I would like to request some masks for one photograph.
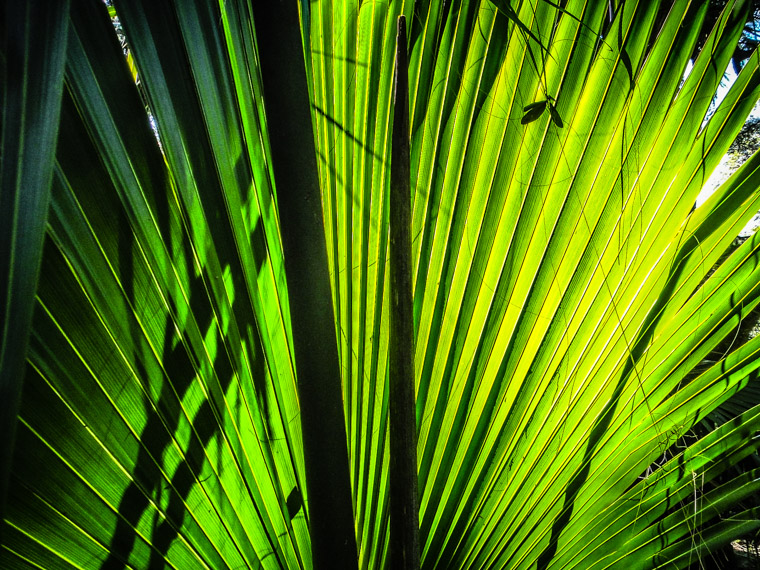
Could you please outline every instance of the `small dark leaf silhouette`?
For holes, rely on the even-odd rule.
[[[288,495],[286,503],[289,516],[292,520],[296,516],[302,505],[302,497],[300,492],[297,487],[294,487],[292,491]]]
[[[554,105],[550,103],[549,106],[550,115],[552,120],[558,128],[563,128],[563,122],[559,114]]]
[[[532,103],[524,107],[525,114],[522,119],[520,123],[524,125],[532,122],[538,119],[543,113],[547,105],[548,100],[545,100],[533,103]]]
[[[524,112],[528,112],[539,108],[542,113],[545,108],[548,101],[549,100],[544,100],[532,103],[531,103],[527,105],[524,107]]]

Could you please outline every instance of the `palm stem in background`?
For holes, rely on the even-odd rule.
[[[401,15],[397,19],[396,57],[391,158],[390,216],[390,289],[391,293],[390,368],[389,402],[390,410],[390,488],[391,564],[393,568],[409,570],[419,569],[419,523],[417,485],[417,441],[414,394],[414,352],[411,265],[411,241],[409,119],[407,37],[405,17]]]
[[[255,2],[254,11],[274,174],[277,192],[290,305],[302,424],[314,568],[356,568],[358,560],[355,537],[339,367],[316,159],[309,107],[309,97],[296,2]]]

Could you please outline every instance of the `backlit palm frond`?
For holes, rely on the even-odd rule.
[[[299,418],[288,332],[288,315],[277,217],[262,130],[251,21],[235,21],[228,11],[222,25],[214,6],[181,2],[176,6],[129,3],[117,7],[157,124],[161,153],[103,4],[77,1],[72,8],[60,131],[46,241],[21,409],[4,542],[4,567],[25,559],[44,567],[170,566],[175,568],[255,566],[259,562],[293,568],[310,564]]]
[[[760,236],[752,236],[725,259],[727,247],[760,206],[760,156],[754,155],[699,208],[692,205],[760,96],[758,54],[752,55],[716,111],[710,107],[747,18],[744,3],[730,1],[704,40],[705,2],[603,2],[454,0],[403,2],[323,0],[300,4],[306,65],[285,67],[308,80],[311,122],[299,135],[315,140],[317,171],[299,172],[311,159],[285,164],[304,177],[319,177],[344,402],[325,421],[345,421],[359,567],[384,568],[389,563],[389,194],[396,17],[408,21],[415,386],[422,559],[423,568],[619,568],[686,567],[760,525],[755,501],[760,403],[754,402],[760,341],[730,342],[760,302]],[[19,38],[4,31],[2,70],[9,86],[19,60],[35,75],[23,90],[3,90],[2,205],[2,255],[4,314],[2,389],[21,404],[3,404],[3,425],[16,426],[5,511],[0,566],[11,568],[291,568],[330,567],[331,559],[316,547],[306,442],[294,310],[312,292],[285,278],[286,206],[301,190],[283,179],[278,124],[264,70],[275,60],[251,1],[116,2],[114,7],[82,0],[66,11],[13,16],[33,22]],[[128,66],[110,18],[118,15],[132,59]],[[28,360],[20,392],[20,358]]]
[[[706,8],[677,1],[662,24],[657,4],[623,2],[610,23],[606,3],[568,2],[563,11],[545,2],[511,3],[515,17],[496,2],[316,3],[311,14],[313,88],[326,223],[331,232],[333,291],[337,309],[361,566],[379,567],[386,551],[377,545],[386,535],[387,456],[386,329],[387,316],[386,245],[390,98],[394,21],[400,12],[410,21],[414,288],[423,567],[641,567],[675,558],[682,567],[728,536],[757,524],[751,515],[718,519],[738,497],[727,486],[702,497],[725,463],[754,450],[752,409],[652,472],[653,467],[701,418],[752,379],[757,342],[751,342],[688,384],[685,376],[757,303],[756,251],[751,240],[703,284],[707,272],[759,205],[753,159],[699,210],[691,212],[698,192],[758,98],[757,56],[750,61],[724,103],[703,129],[702,123],[745,21],[741,9],[728,5],[685,82],[681,82]],[[727,484],[752,493],[751,478]]]

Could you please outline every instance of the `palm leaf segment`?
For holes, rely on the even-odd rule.
[[[417,398],[423,565],[446,567],[636,567],[672,560],[686,566],[716,540],[754,525],[750,513],[722,521],[701,494],[737,449],[724,442],[729,433],[753,433],[749,415],[681,454],[649,477],[638,478],[711,409],[749,381],[757,343],[751,343],[686,385],[687,374],[757,301],[753,239],[703,285],[708,270],[758,204],[753,161],[698,210],[691,212],[696,195],[757,99],[756,59],[751,60],[719,110],[703,129],[702,123],[741,28],[743,14],[732,4],[724,12],[687,80],[680,85],[705,9],[676,1],[656,37],[653,32],[659,6],[624,2],[610,24],[605,3],[567,2],[564,13],[544,2],[511,3],[531,35],[525,34],[499,2],[405,3],[402,10],[411,23],[410,63]],[[387,171],[393,21],[398,11],[379,3],[317,3],[311,13],[315,111],[327,226],[332,229],[332,261],[359,532],[363,565],[377,567],[386,522],[376,514],[385,499],[385,374]],[[720,487],[715,496],[739,492]]]
[[[230,10],[221,24],[216,8],[182,2],[174,8],[149,3],[118,6],[150,105],[160,127],[162,156],[103,4],[78,2],[72,7],[60,132],[46,242],[18,432],[3,557],[12,567],[24,560],[43,567],[150,566],[182,568],[247,566],[259,560],[293,568],[309,564],[307,522],[299,500],[304,491],[298,410],[287,329],[288,317],[276,215],[258,111],[252,25]]]
[[[757,55],[750,60],[716,113],[702,123],[744,22],[744,13],[730,2],[685,81],[680,82],[706,10],[677,1],[655,35],[656,3],[623,3],[610,23],[606,2],[568,2],[563,11],[550,4],[451,1],[422,3],[320,2],[310,4],[308,37],[314,118],[339,346],[361,567],[382,567],[387,559],[388,168],[395,19],[402,12],[410,23],[410,103],[413,198],[413,247],[421,542],[424,567],[612,567],[685,566],[714,547],[758,527],[757,513],[735,508],[757,490],[756,473],[724,478],[725,469],[756,451],[760,409],[753,407],[696,441],[684,438],[691,427],[755,378],[760,340],[746,343],[695,377],[691,373],[758,303],[758,237],[748,240],[707,279],[709,270],[760,203],[756,156],[693,213],[695,198],[759,96]],[[226,1],[214,7],[198,2],[116,4],[147,100],[141,101],[103,5],[78,1],[72,6],[51,202],[15,446],[0,560],[4,567],[168,566],[173,567],[311,567],[308,510],[285,281],[250,5]],[[525,109],[543,100],[552,109],[524,122]],[[160,148],[146,120],[146,101],[159,126]]]

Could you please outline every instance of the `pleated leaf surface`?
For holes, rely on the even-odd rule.
[[[747,18],[742,2],[728,2],[691,65],[708,13],[706,2],[623,2],[610,13],[609,3],[481,0],[381,2],[322,0],[302,5],[306,65],[316,146],[338,343],[360,568],[388,568],[388,206],[396,18],[402,13],[409,22],[413,288],[421,543],[423,568],[617,568],[686,567],[758,526],[756,471],[733,469],[757,452],[760,406],[730,404],[756,389],[760,339],[734,344],[714,358],[760,301],[760,237],[754,235],[723,261],[723,253],[760,206],[760,156],[755,155],[697,210],[693,203],[760,96],[758,54],[751,57],[716,110],[710,107]],[[28,273],[41,263],[34,308],[0,553],[3,568],[312,568],[312,561],[300,418],[277,204],[250,2],[122,1],[111,7],[94,0],[73,2],[64,30],[68,37],[49,53],[65,61],[59,119],[56,98],[46,99],[53,131],[41,130],[41,173],[53,171],[40,207],[25,210],[38,233],[45,227],[43,251],[12,262]],[[720,408],[736,414],[705,430],[707,415]],[[129,52],[126,59],[111,23],[118,16]],[[26,107],[43,100],[35,89],[17,95]],[[62,89],[55,72],[42,85]],[[9,235],[29,239],[19,224]],[[5,96],[3,113],[18,103]]]

